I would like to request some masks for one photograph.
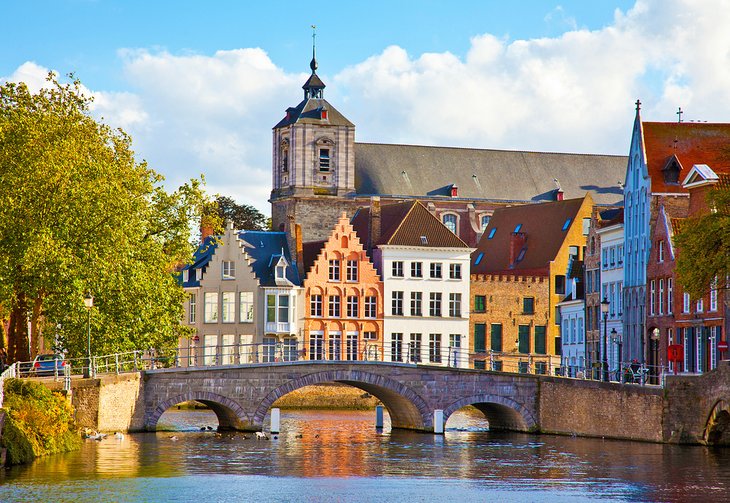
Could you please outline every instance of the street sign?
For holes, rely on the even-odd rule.
[[[717,344],[717,349],[722,352],[724,352],[728,350],[728,342],[724,341],[719,341]]]

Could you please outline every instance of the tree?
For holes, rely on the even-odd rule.
[[[269,222],[266,216],[260,212],[254,207],[246,204],[240,205],[235,202],[232,198],[218,195],[216,199],[218,216],[224,221],[232,222],[235,228],[239,230],[264,230],[269,228]]]
[[[87,313],[82,300],[89,293],[95,297],[91,314],[92,352],[96,354],[173,345],[186,329],[181,325],[184,294],[173,273],[176,266],[191,257],[190,228],[198,222],[207,201],[200,180],[193,180],[169,195],[161,186],[162,177],[134,158],[130,137],[119,129],[115,130],[94,120],[89,114],[90,98],[84,96],[78,79],[64,85],[49,73],[47,88],[33,94],[25,84],[6,83],[0,87],[0,313],[9,321],[8,350],[10,361],[30,358],[29,340],[36,344],[42,335],[72,357],[86,355],[87,335]]]
[[[686,220],[682,223],[680,230],[675,236],[674,241],[679,250],[677,262],[677,273],[678,281],[691,297],[696,299],[708,292],[711,285],[725,292],[728,288],[727,279],[730,274],[730,187],[724,186],[709,192],[707,202],[712,211]]]

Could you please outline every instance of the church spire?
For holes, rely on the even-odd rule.
[[[312,72],[309,78],[303,86],[304,92],[304,100],[312,98],[321,99],[323,98],[323,91],[325,85],[316,73],[318,66],[316,59],[316,26],[312,25],[312,59],[310,63],[310,68]]]

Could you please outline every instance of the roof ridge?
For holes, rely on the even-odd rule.
[[[555,152],[532,150],[517,150],[456,146],[430,145],[425,145],[401,143],[362,142],[356,140],[355,145],[371,145],[395,147],[408,147],[421,148],[440,149],[469,150],[483,152],[502,152],[520,154],[536,154],[559,155],[581,156],[594,157],[607,157],[626,158],[626,155],[614,154],[587,153],[571,152]]]

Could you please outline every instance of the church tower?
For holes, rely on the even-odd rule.
[[[304,98],[296,107],[287,108],[285,117],[273,128],[272,190],[270,200],[272,204],[272,222],[274,230],[285,230],[291,235],[294,221],[304,229],[304,240],[324,239],[328,231],[336,222],[344,208],[339,203],[344,201],[343,196],[355,193],[354,147],[355,126],[323,98],[325,85],[317,74],[316,48],[313,43],[313,56],[310,64],[311,74],[303,86]],[[328,216],[331,211],[334,219],[330,222]]]

